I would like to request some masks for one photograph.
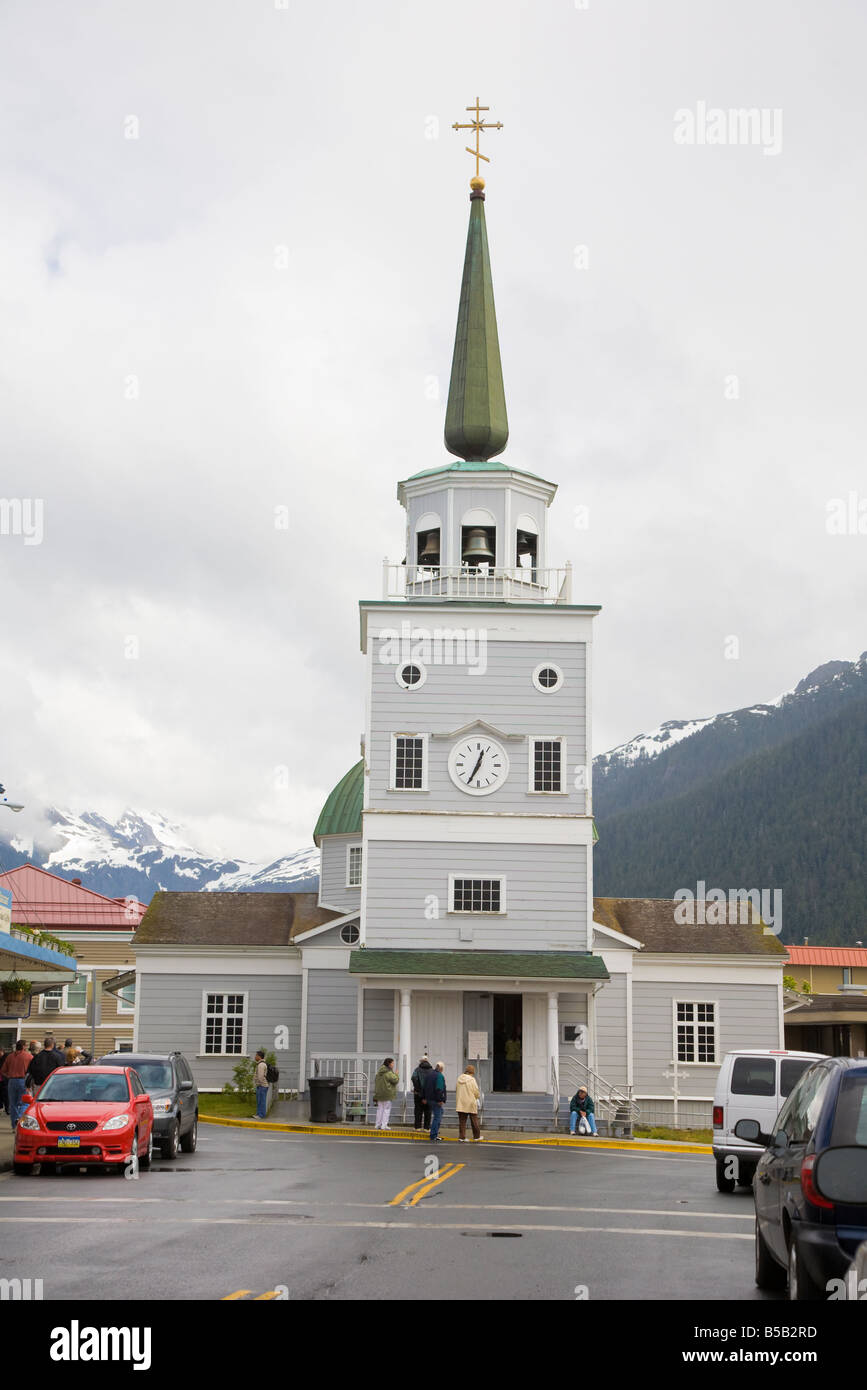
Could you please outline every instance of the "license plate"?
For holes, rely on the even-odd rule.
[[[67,1137],[60,1137],[57,1142],[58,1144],[58,1148],[65,1148],[76,1149],[80,1147],[80,1139],[76,1137],[75,1138]]]

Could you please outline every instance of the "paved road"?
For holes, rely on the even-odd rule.
[[[397,1298],[574,1300],[583,1286],[591,1300],[622,1298],[693,1300],[762,1299],[753,1282],[753,1200],[749,1191],[723,1196],[715,1191],[712,1160],[705,1156],[633,1154],[571,1150],[274,1135],[202,1125],[198,1153],[160,1161],[135,1181],[98,1173],[22,1178],[0,1175],[0,1274],[43,1280],[44,1299],[222,1299],[245,1290],[245,1299],[275,1292],[291,1299],[366,1299]],[[430,1173],[431,1159],[439,1163],[438,1183]]]

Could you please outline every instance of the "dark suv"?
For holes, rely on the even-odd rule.
[[[773,1125],[773,1133],[763,1132],[756,1120],[743,1118],[733,1129],[737,1137],[768,1145],[757,1165],[753,1182],[756,1211],[756,1284],[763,1289],[783,1289],[787,1281],[790,1300],[826,1299],[834,1287],[831,1281],[842,1281],[860,1243],[867,1238],[867,1064],[863,1059],[831,1058],[809,1067],[791,1091]]]
[[[152,1101],[154,1114],[153,1136],[155,1148],[159,1144],[162,1157],[172,1159],[176,1157],[179,1145],[184,1152],[195,1152],[197,1143],[198,1105],[197,1086],[188,1062],[179,1052],[165,1054],[125,1053],[108,1054],[99,1061],[99,1066],[131,1067],[135,1069]]]

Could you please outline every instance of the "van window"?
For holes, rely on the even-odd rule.
[[[782,1059],[780,1071],[780,1090],[781,1098],[787,1097],[805,1070],[812,1064],[814,1059],[790,1059]]]
[[[776,1093],[776,1060],[772,1058],[760,1058],[740,1057],[735,1060],[732,1074],[731,1089],[732,1094],[766,1097],[774,1097]]]

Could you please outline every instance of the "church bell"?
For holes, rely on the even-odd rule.
[[[422,566],[438,566],[440,559],[440,539],[438,530],[431,530],[426,535],[423,547],[419,552],[418,563]]]
[[[470,529],[464,540],[462,556],[463,563],[472,566],[482,563],[493,564],[495,556],[490,546],[488,534],[484,527],[475,527]]]

